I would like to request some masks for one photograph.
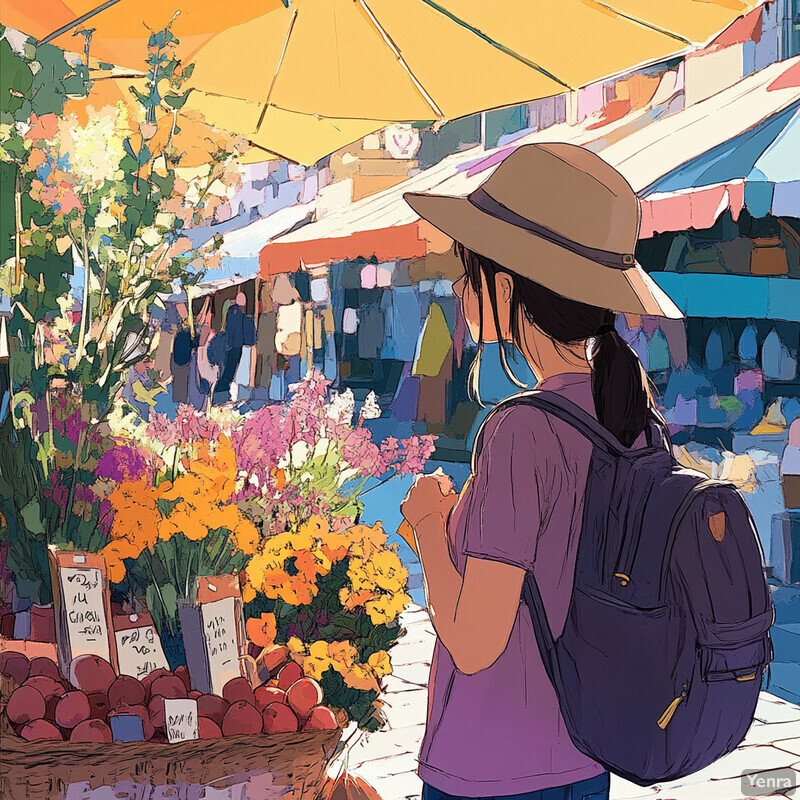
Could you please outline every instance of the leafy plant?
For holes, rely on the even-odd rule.
[[[17,462],[5,464],[0,480],[3,539],[7,538],[19,574],[36,574],[22,591],[38,602],[49,599],[49,573],[41,570],[41,551],[49,545],[94,549],[103,546],[102,530],[86,509],[97,504],[87,493],[94,482],[92,468],[112,442],[107,437],[107,419],[130,368],[147,357],[155,342],[150,312],[176,280],[190,287],[202,278],[204,263],[213,263],[219,240],[197,250],[183,233],[186,226],[211,217],[239,183],[237,159],[245,144],[228,134],[205,127],[200,120],[180,113],[188,93],[184,86],[192,70],[173,55],[178,41],[168,27],[149,36],[145,92],[134,89],[135,102],[107,106],[90,114],[85,125],[62,115],[65,97],[88,92],[88,75],[84,67],[70,64],[58,48],[25,46],[23,54],[13,52],[8,41],[0,41],[4,88],[0,109],[0,141],[4,209],[11,195],[14,211],[1,243],[9,255],[0,268],[0,291],[12,301],[10,370],[11,380],[10,424],[1,428],[0,449],[18,448],[37,463],[25,469]],[[186,156],[200,125],[208,163],[202,168],[185,166]],[[83,284],[73,298],[70,278]],[[54,77],[56,89],[42,87]]]

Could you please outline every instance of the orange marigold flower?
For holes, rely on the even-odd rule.
[[[270,613],[264,613],[258,618],[253,617],[247,620],[246,626],[248,639],[254,644],[261,647],[268,647],[274,643],[276,638],[277,632],[276,619],[274,614]]]
[[[128,558],[137,558],[142,551],[126,539],[122,539],[110,542],[103,548],[101,552],[106,562],[108,578],[111,583],[119,583],[125,578],[126,570],[123,559]]]
[[[235,545],[240,551],[246,555],[251,555],[255,553],[260,538],[257,528],[247,519],[241,518],[232,533],[232,537]]]

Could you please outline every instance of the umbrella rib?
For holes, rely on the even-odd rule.
[[[258,133],[264,121],[270,102],[271,97],[283,62],[285,58],[290,38],[297,18],[298,10],[294,8],[289,24],[282,51],[278,62],[261,112],[254,132]]]
[[[37,47],[48,43],[63,34],[71,30],[91,18],[119,2],[121,0],[106,0],[108,1],[94,9],[86,13],[64,26],[63,26],[37,42]]]
[[[358,0],[359,5],[363,8],[373,25],[394,54],[401,66],[405,71],[417,90],[439,119],[444,119],[444,114],[416,76],[411,69],[402,54],[399,48],[390,35],[380,23],[374,13],[364,0]]]
[[[562,80],[543,67],[503,44],[492,38],[482,31],[456,15],[451,11],[442,6],[434,0],[420,0],[431,8],[500,51],[540,73],[567,89],[572,91],[575,87]]]
[[[586,2],[604,9],[622,18],[648,29],[676,40],[685,45],[692,45],[692,42],[679,34],[662,27],[646,21],[626,12],[624,12],[601,0],[586,0]]]

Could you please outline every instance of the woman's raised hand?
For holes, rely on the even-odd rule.
[[[421,520],[434,515],[441,517],[442,523],[446,522],[452,509],[458,500],[458,496],[449,477],[438,467],[433,473],[416,477],[412,486],[401,504],[401,512],[412,528],[417,529]]]

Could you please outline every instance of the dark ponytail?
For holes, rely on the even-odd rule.
[[[615,316],[614,312],[563,297],[541,285],[508,270],[497,263],[456,243],[456,252],[462,261],[471,289],[476,293],[482,309],[482,284],[485,279],[499,340],[499,321],[495,288],[495,274],[504,272],[511,277],[513,284],[511,303],[511,330],[513,343],[520,349],[522,334],[520,326],[519,311],[558,345],[576,345],[591,337],[596,337],[592,358],[592,386],[597,418],[624,446],[630,447],[644,429],[649,415],[660,416],[656,409],[648,377],[637,355],[614,329]],[[520,384],[510,371],[502,344],[499,349],[504,370],[513,382]],[[482,349],[483,331],[481,326],[479,348]]]

